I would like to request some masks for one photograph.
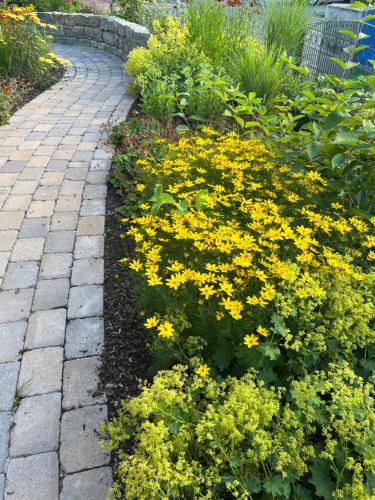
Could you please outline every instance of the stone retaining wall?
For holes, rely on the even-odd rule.
[[[39,13],[38,15],[42,21],[56,26],[57,30],[50,31],[56,41],[62,43],[86,45],[109,51],[125,59],[127,55],[134,47],[146,45],[149,36],[149,32],[147,28],[114,16],[105,16],[89,14],[75,14],[55,12],[49,13]]]

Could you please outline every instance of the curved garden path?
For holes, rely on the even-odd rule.
[[[0,500],[105,500],[107,488],[111,478],[108,455],[100,448],[97,427],[106,417],[105,397],[96,391],[97,373],[103,341],[103,249],[106,186],[105,179],[110,166],[111,152],[106,145],[103,124],[118,117],[125,117],[133,100],[125,94],[122,61],[117,57],[95,49],[78,46],[55,45],[55,52],[71,61],[72,65],[62,80],[26,105],[13,116],[9,124],[0,128]]]

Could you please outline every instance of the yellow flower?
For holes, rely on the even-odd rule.
[[[209,375],[211,368],[206,364],[201,364],[195,371],[196,374],[203,378],[205,378]]]
[[[155,316],[151,316],[153,317],[148,318],[144,325],[147,329],[150,329],[156,327],[159,323],[159,319]]]
[[[206,300],[212,295],[215,293],[213,286],[205,285],[204,287],[200,287],[199,290],[203,296],[204,296]]]
[[[250,348],[259,344],[259,338],[257,335],[253,334],[249,335],[247,335],[244,337],[244,341],[243,343],[249,348]]]
[[[144,191],[145,187],[145,185],[141,183],[140,183],[136,185],[136,190],[140,192]]]
[[[143,266],[142,267],[142,263],[138,259],[134,259],[129,266],[129,268],[137,272],[141,270]]]
[[[270,333],[268,329],[263,327],[260,325],[259,325],[256,330],[258,334],[262,336],[267,337],[269,334]]]
[[[165,338],[173,338],[174,336],[174,329],[172,323],[168,321],[166,321],[158,325],[157,330],[158,328],[158,336]]]

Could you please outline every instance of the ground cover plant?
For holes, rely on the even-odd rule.
[[[134,242],[134,255],[120,259],[120,263],[135,279],[138,315],[147,333],[152,360],[148,380],[141,384],[139,395],[123,403],[117,417],[105,427],[109,435],[108,449],[117,453],[118,463],[113,491],[115,498],[220,498],[369,499],[375,496],[375,419],[373,375],[375,367],[375,310],[374,119],[374,76],[351,79],[325,75],[315,79],[285,53],[255,42],[239,35],[230,62],[220,43],[222,33],[212,25],[212,45],[199,26],[209,27],[216,4],[201,2],[188,11],[185,24],[169,20],[173,35],[160,23],[147,49],[137,49],[140,58],[130,55],[127,68],[135,77],[133,89],[141,97],[139,114],[113,130],[112,138],[119,149],[111,180],[125,199],[120,211],[124,226],[121,236]],[[206,122],[187,112],[190,94],[181,92],[190,47],[216,72],[221,68],[222,75],[204,81],[207,97],[222,104],[220,120],[207,115]],[[280,68],[296,76],[288,90],[289,78],[277,88],[261,74]],[[160,94],[141,80],[157,66],[157,85],[167,85]],[[243,61],[243,74],[230,70],[236,52]],[[156,109],[157,95],[170,103]],[[174,73],[174,89],[167,77]],[[154,98],[153,113],[148,105]]]
[[[51,43],[52,37],[47,33],[47,29],[53,29],[54,27],[41,22],[36,13],[34,6],[23,7],[11,6],[0,10],[0,119],[0,123],[5,123],[11,112],[27,98],[45,89],[60,77],[63,72],[63,65],[68,62],[57,57],[51,50]]]

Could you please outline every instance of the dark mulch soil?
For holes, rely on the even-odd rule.
[[[105,244],[104,323],[105,327],[105,341],[101,374],[101,382],[107,393],[108,401],[109,419],[113,418],[123,399],[128,399],[138,392],[139,380],[146,378],[146,372],[150,362],[149,352],[146,346],[146,337],[144,329],[137,321],[137,314],[134,293],[134,281],[127,268],[118,263],[119,259],[133,255],[134,251],[133,244],[130,238],[120,238],[120,234],[124,232],[124,224],[120,221],[120,217],[116,212],[116,208],[121,207],[122,199],[113,187],[109,184],[106,207]]]

